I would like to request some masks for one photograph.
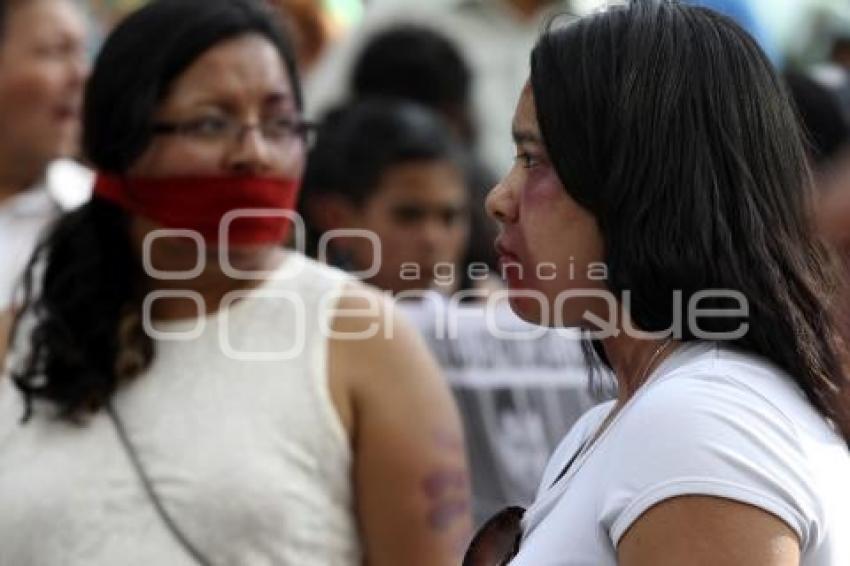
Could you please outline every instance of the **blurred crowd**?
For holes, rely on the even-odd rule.
[[[312,253],[324,231],[361,227],[379,234],[386,271],[368,279],[387,290],[441,286],[433,266],[451,263],[459,276],[443,290],[448,293],[476,285],[497,286],[496,278],[480,277],[471,282],[469,266],[498,270],[492,244],[495,226],[483,213],[483,197],[512,163],[509,122],[492,116],[509,116],[528,72],[528,51],[551,16],[569,18],[601,8],[605,2],[530,0],[404,2],[400,0],[270,0],[294,39],[299,68],[304,78],[306,115],[320,126],[319,142],[313,149],[298,210],[306,219]],[[92,0],[68,3],[61,18],[36,13],[20,28],[36,30],[19,38],[11,26],[5,35],[10,53],[3,68],[7,146],[1,158],[19,170],[4,174],[3,193],[8,196],[43,183],[62,209],[79,204],[91,179],[77,164],[82,160],[74,145],[85,71],[99,44],[114,24],[145,0]],[[782,72],[808,131],[815,171],[824,173],[823,185],[841,184],[828,172],[836,169],[846,142],[850,95],[847,74],[850,61],[850,10],[842,2],[785,0],[781,9],[767,10],[764,3],[741,0],[693,1],[728,13],[752,33]],[[364,269],[364,243],[333,237],[327,260],[348,269]],[[4,247],[4,261],[11,262],[0,292],[8,297],[9,283],[20,270],[31,241]],[[408,259],[422,266],[418,280],[401,283],[386,278]],[[6,242],[35,235],[39,227],[10,230]],[[51,107],[58,118],[51,123],[35,114]],[[8,199],[4,207],[10,211],[26,204]],[[50,51],[52,57],[31,55],[37,48]],[[30,48],[28,60],[13,50]],[[786,20],[798,16],[791,32]],[[826,218],[829,231],[839,230]]]
[[[570,19],[597,9],[602,2],[571,0],[486,0],[396,1],[268,0],[295,43],[296,62],[304,83],[304,112],[310,123],[309,150],[296,209],[303,220],[303,234],[297,228],[288,244],[393,296],[419,331],[460,406],[470,468],[473,514],[477,524],[508,502],[531,503],[548,454],[583,411],[612,394],[612,383],[595,383],[591,394],[578,341],[553,332],[521,344],[487,332],[486,300],[505,288],[493,244],[498,227],[483,211],[486,194],[513,163],[510,118],[529,72],[529,53],[542,28],[554,17]],[[89,200],[96,172],[81,148],[81,116],[98,111],[83,100],[91,63],[111,29],[144,0],[8,0],[0,26],[0,269],[0,338],[17,306],[27,299],[20,279],[47,226]],[[850,52],[850,6],[840,1],[694,0],[730,15],[757,38],[784,80],[804,128],[817,197],[818,225],[842,254],[850,274]],[[525,329],[504,304],[498,314],[506,328]],[[439,332],[442,322],[455,316],[461,320],[458,333]],[[850,294],[848,290],[845,320],[850,332]]]

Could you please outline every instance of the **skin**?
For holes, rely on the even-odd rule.
[[[523,19],[532,19],[538,15],[539,11],[546,7],[548,5],[553,3],[553,0],[510,0],[510,4]]]
[[[346,428],[351,434],[356,455],[355,472],[357,507],[366,553],[366,563],[372,566],[396,566],[400,564],[419,566],[458,564],[472,531],[469,485],[460,418],[444,380],[417,332],[396,314],[389,314],[394,334],[390,339],[380,336],[366,340],[342,340],[332,344],[330,359],[332,394]],[[344,297],[338,308],[353,312],[381,305],[372,317],[339,317],[334,325],[334,331],[352,335],[365,330],[372,324],[378,325],[392,308],[383,298],[367,295]]]
[[[0,310],[0,368],[4,367],[5,358],[8,348],[9,333],[13,317],[11,311]],[[4,376],[0,373],[0,380]]]
[[[379,288],[396,293],[409,290],[430,288],[434,280],[434,265],[441,263],[456,265],[462,258],[469,235],[467,192],[462,174],[451,163],[436,161],[406,163],[392,167],[385,172],[373,196],[360,207],[346,202],[341,203],[340,225],[375,232],[381,243],[379,272],[367,282]],[[365,270],[372,265],[374,252],[371,243],[361,238],[352,238],[343,244],[353,255],[353,262],[358,269]],[[414,280],[403,277],[404,264],[418,264],[421,277]]]
[[[837,304],[835,310],[839,324],[845,334],[850,331],[850,297],[847,291],[850,280],[850,229],[846,220],[850,211],[850,149],[848,149],[824,171],[818,171],[816,197],[815,220],[820,233],[824,239],[834,247],[837,252],[837,264],[843,277],[841,290],[837,294]],[[845,360],[846,365],[850,360]]]
[[[712,497],[689,496],[670,499],[648,510],[624,535],[618,548],[618,564],[622,566],[677,566],[684,564],[695,566],[713,566],[721,564],[725,566],[798,566],[800,562],[799,543],[794,533],[778,518],[752,506]]]
[[[850,244],[850,230],[846,221],[847,215],[850,210],[850,148],[844,152],[828,170],[821,172],[819,180],[817,208],[817,220],[821,233],[838,247],[845,252]]]
[[[86,29],[85,20],[73,3],[66,0],[30,0],[12,3],[0,44],[0,123],[4,124],[0,132],[0,201],[34,185],[43,177],[50,162],[58,157],[73,155],[77,150],[80,126],[80,109],[84,84],[89,72],[85,49]]]
[[[329,384],[331,396],[354,452],[353,482],[357,504],[356,511],[368,564],[377,566],[455,564],[458,552],[467,539],[471,526],[467,473],[460,420],[447,386],[420,338],[375,290],[352,282],[340,298],[332,324],[334,335],[329,344]],[[200,57],[176,80],[157,113],[156,119],[182,121],[210,112],[229,112],[247,124],[255,124],[269,111],[297,112],[285,66],[272,44],[260,36],[247,35],[218,44]],[[305,148],[283,153],[252,128],[238,140],[211,146],[179,136],[157,136],[129,173],[149,177],[180,175],[248,175],[299,177],[303,171]],[[203,297],[209,312],[217,310],[223,293],[257,283],[230,280],[217,265],[213,254],[206,270],[196,279],[178,282],[181,288],[198,291]],[[177,239],[154,246],[152,262],[160,268],[189,269],[195,264],[194,248]],[[270,269],[287,259],[286,253],[276,246],[239,248],[236,259],[244,269]],[[169,319],[197,316],[193,307],[163,298],[153,316]],[[133,219],[131,234],[138,251],[147,232],[157,227],[148,220]],[[377,331],[370,337],[350,339],[356,333],[373,328]],[[166,282],[150,281],[154,289],[163,289]]]
[[[604,242],[593,216],[574,201],[559,180],[549,159],[540,133],[532,91],[526,84],[514,117],[514,135],[517,148],[517,161],[507,177],[491,191],[486,204],[488,212],[500,223],[501,231],[497,246],[505,259],[515,261],[527,269],[524,277],[508,277],[509,288],[538,291],[552,304],[560,291],[580,289],[601,289],[600,282],[585,277],[589,263],[603,261]],[[790,528],[773,515],[754,507],[712,497],[680,497],[664,501],[643,514],[624,536],[618,547],[618,562],[621,566],[728,565],[790,566],[799,564],[799,544]],[[661,342],[642,340],[621,333],[616,337],[603,340],[603,346],[617,376],[619,395],[612,417],[641,385],[641,378],[659,364],[674,348],[669,348],[651,364],[647,366]],[[595,328],[583,315],[585,311],[604,318],[607,311],[600,302],[591,299],[569,300],[559,314],[564,326]],[[555,314],[552,310],[518,298],[510,303],[518,316],[535,323],[548,322],[546,316]],[[556,279],[549,281],[527,274],[539,262],[549,262],[558,266]],[[623,312],[618,327],[623,329]]]
[[[555,298],[564,289],[582,289],[605,290],[604,282],[590,280],[587,266],[593,262],[602,262],[603,244],[594,217],[569,197],[548,159],[537,125],[530,89],[526,87],[520,100],[513,126],[517,157],[509,173],[489,194],[485,204],[487,211],[500,224],[500,234],[495,245],[500,254],[501,270],[512,290]],[[522,318],[532,323],[553,326],[581,326],[583,313],[588,310],[601,316],[605,313],[602,305],[590,299],[580,298],[564,302],[564,308],[556,313],[553,301],[542,301],[519,296],[511,299],[511,307]],[[571,264],[576,265],[575,269],[566,268]]]
[[[850,41],[844,38],[844,40],[837,42],[833,49],[832,55],[831,57],[832,61],[846,68],[850,69]]]

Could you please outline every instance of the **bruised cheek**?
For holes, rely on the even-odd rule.
[[[557,176],[550,167],[539,171],[531,171],[520,197],[520,219],[528,248],[529,256],[540,260],[542,255],[546,255],[545,250],[554,243],[559,241],[559,234],[565,227],[565,222],[569,217],[570,207],[565,191]]]
[[[560,204],[562,206],[566,201],[566,193],[553,168],[540,166],[529,171],[524,190],[521,193],[521,203],[523,208],[532,211],[549,209]]]

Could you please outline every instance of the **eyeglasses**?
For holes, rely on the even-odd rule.
[[[257,129],[268,143],[284,149],[291,149],[297,141],[303,143],[308,150],[315,144],[316,127],[312,123],[288,116],[281,116],[264,119],[257,124],[245,124],[233,118],[222,116],[214,117],[210,116],[181,122],[158,122],[153,125],[152,132],[156,135],[181,135],[201,142],[214,143],[232,142],[241,139],[247,131]]]
[[[462,566],[505,566],[518,554],[522,535],[521,521],[525,512],[522,507],[508,507],[491,518],[481,527],[474,537],[463,559]]]

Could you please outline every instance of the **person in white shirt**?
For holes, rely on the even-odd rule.
[[[87,23],[78,6],[70,0],[18,0],[0,2],[0,122],[4,126],[0,130],[0,310],[8,306],[12,299],[13,289],[44,227],[63,210],[80,204],[87,196],[92,178],[83,167],[67,161],[51,164],[60,157],[74,155],[77,151],[80,129],[80,108],[88,67],[86,48]]]
[[[69,211],[81,205],[89,198],[95,176],[90,170],[73,160],[63,158],[49,163],[45,178],[32,187],[24,190],[0,203],[0,308],[14,306],[20,277],[46,228],[65,211]]]
[[[848,359],[835,322],[833,262],[810,221],[812,199],[805,145],[792,105],[765,55],[750,36],[733,21],[710,10],[659,0],[643,0],[621,5],[565,25],[556,22],[542,36],[532,54],[530,79],[520,98],[512,125],[517,154],[516,166],[488,196],[488,210],[502,225],[497,244],[512,292],[512,309],[524,319],[543,326],[576,327],[586,332],[587,357],[592,369],[607,365],[617,377],[619,398],[588,412],[571,431],[551,459],[534,503],[526,512],[512,507],[489,521],[473,540],[464,564],[639,566],[719,565],[730,566],[833,566],[850,563],[850,453],[850,382],[844,365]]]

